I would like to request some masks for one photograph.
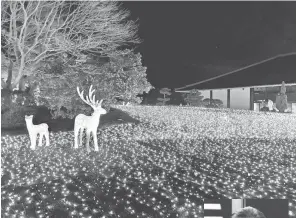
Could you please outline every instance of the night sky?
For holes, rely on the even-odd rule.
[[[148,79],[152,85],[159,88],[163,87],[176,88],[218,75],[243,66],[283,53],[296,51],[296,2],[195,2],[191,1],[185,2],[157,2],[153,1],[147,2],[123,2],[123,6],[130,10],[132,19],[139,19],[139,36],[143,41],[136,50],[143,55],[143,64],[148,67],[147,71]]]

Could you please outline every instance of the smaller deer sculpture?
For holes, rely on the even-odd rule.
[[[83,95],[84,91],[80,92],[79,87],[77,87],[77,90],[78,94],[82,100],[84,102],[93,108],[94,111],[91,116],[89,116],[82,114],[77,115],[75,119],[74,128],[74,148],[77,149],[79,145],[82,145],[82,138],[84,129],[86,129],[86,147],[88,152],[90,152],[89,142],[90,140],[90,134],[93,134],[94,145],[95,151],[98,151],[97,134],[97,129],[99,125],[100,120],[100,116],[107,113],[105,109],[101,107],[101,105],[103,101],[103,99],[99,101],[95,101],[95,95],[93,95],[95,91],[96,90],[92,90],[92,84],[89,89],[89,94],[85,99]]]
[[[25,115],[25,119],[27,128],[29,135],[31,143],[31,149],[34,150],[36,149],[36,143],[38,133],[39,135],[39,141],[38,146],[42,146],[42,142],[44,135],[46,139],[46,146],[49,146],[49,136],[48,125],[45,123],[40,124],[38,125],[34,125],[33,122],[33,115]]]

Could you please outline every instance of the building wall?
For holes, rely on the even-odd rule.
[[[250,108],[250,88],[243,88],[245,89],[240,88],[230,89],[230,108],[239,109],[245,109],[249,110]],[[222,89],[218,90],[213,90],[213,99],[219,99],[223,101],[223,107],[227,108],[227,89]],[[208,90],[204,91],[200,91],[202,95],[205,98],[210,98],[210,91]]]
[[[213,99],[220,99],[223,103],[223,107],[226,108],[227,108],[227,89],[222,89],[220,90],[213,90]]]
[[[244,207],[243,201],[245,200],[242,199],[232,199],[232,214],[237,212],[238,211],[242,208]]]
[[[235,89],[231,89],[230,92],[230,108],[239,109],[245,109],[249,110],[250,108],[250,88],[237,88]],[[225,91],[226,93],[226,90]]]
[[[296,103],[292,103],[292,113],[295,113],[296,115]]]
[[[254,101],[265,100],[266,97],[274,102],[276,101],[276,97],[280,90],[280,86],[275,86],[273,87],[255,87],[254,90]],[[296,85],[286,85],[286,92],[287,98],[289,103],[296,103]],[[265,95],[265,89],[267,93]]]
[[[223,107],[227,108],[227,90],[223,89],[219,90],[213,90],[213,99],[220,99],[223,103]],[[200,91],[202,96],[205,97],[202,99],[209,98],[210,98],[210,91],[208,90],[204,91]]]
[[[203,95],[203,99],[210,98],[210,91],[208,90],[204,91],[200,90],[201,94],[202,97]]]
[[[235,88],[230,90],[230,107],[236,109],[245,109],[249,110],[250,108],[250,88]],[[288,99],[288,112],[296,113],[296,85],[290,86],[287,85],[286,87],[288,91],[287,95]],[[221,89],[219,90],[213,90],[213,99],[218,99],[222,100],[223,104],[223,107],[227,108],[227,89]],[[276,96],[277,92],[280,87],[267,87],[268,92],[267,98],[272,100],[274,103]],[[261,93],[262,94],[254,92],[254,102],[258,101],[259,100],[265,100],[265,95]],[[202,99],[209,98],[210,98],[210,91],[208,90],[204,91],[200,90],[201,94],[204,98]],[[255,111],[259,111],[262,106],[257,103],[254,103],[254,109]],[[262,88],[255,88],[255,91],[265,90],[265,88],[260,87]]]

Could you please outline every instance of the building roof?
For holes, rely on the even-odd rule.
[[[294,53],[283,54],[263,60],[241,68],[232,71],[215,77],[198,82],[182,87],[176,89],[176,91],[185,91],[195,89],[201,90],[210,89],[221,89],[230,88],[247,87],[266,86],[277,85],[281,85],[282,81],[285,81],[286,84],[296,84],[296,52],[292,52]]]

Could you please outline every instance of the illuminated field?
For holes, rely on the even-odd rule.
[[[204,109],[181,107],[125,106],[127,107],[117,107],[142,121],[138,124],[127,123],[111,126],[98,130],[99,152],[86,155],[84,149],[75,150],[71,148],[74,141],[73,132],[62,132],[50,134],[51,146],[39,148],[34,152],[26,148],[29,144],[29,137],[26,135],[2,137],[2,214],[6,217],[46,217],[54,215],[60,217],[128,217],[202,217],[202,198],[290,198],[290,217],[296,217],[296,116],[291,114],[259,113],[248,111],[231,111],[224,109]]]

